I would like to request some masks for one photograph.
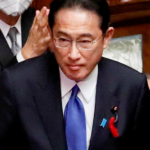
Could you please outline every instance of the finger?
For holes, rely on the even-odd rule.
[[[47,35],[42,38],[40,38],[38,42],[40,46],[41,45],[47,45],[48,46],[50,41],[51,41],[52,38],[51,37],[49,33]]]
[[[37,46],[33,46],[38,48],[38,51],[46,50],[48,47],[51,40],[51,38],[50,37],[46,37],[46,38],[40,40],[38,44],[35,45]]]
[[[44,27],[48,25],[48,19],[46,15],[44,18],[43,16],[43,19],[39,22],[39,26],[44,28]]]
[[[42,15],[42,18],[39,20],[37,19],[36,24],[39,25],[39,29],[40,27],[44,28],[43,27],[48,25],[48,15],[50,11],[50,10],[46,8],[46,10],[44,14],[43,12],[39,13],[40,14],[36,17],[38,18],[38,17]],[[43,7],[42,11],[44,9]]]
[[[40,21],[38,21],[38,22],[41,28],[42,27],[49,25],[48,24],[48,16],[50,11],[51,10],[47,9],[46,13]]]
[[[47,8],[44,6],[41,10],[37,17],[37,20],[41,20],[46,13],[47,12]]]
[[[49,36],[48,35],[45,39],[45,44],[48,48],[48,46],[51,41],[51,37]]]
[[[49,33],[49,29],[48,31],[47,27],[44,27],[41,34],[42,34],[43,37],[47,36]]]
[[[38,10],[36,10],[36,17],[39,15],[40,11]]]
[[[47,9],[46,14],[48,16],[50,12],[50,9]]]
[[[33,24],[37,25],[37,27],[39,23],[38,20],[40,21],[41,17],[42,19],[44,15],[49,13],[49,9],[48,9],[45,7],[44,7],[40,10],[42,11],[36,10],[36,17],[34,19]]]

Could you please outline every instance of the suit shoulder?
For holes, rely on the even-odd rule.
[[[146,92],[148,89],[146,77],[144,74],[137,71],[133,69],[132,68],[120,63],[106,58],[102,58],[98,65],[98,84],[106,88],[104,89],[106,89],[112,93],[116,94],[116,95],[120,93],[120,92],[123,93],[127,91],[130,93],[134,93],[138,91],[140,92],[142,87],[146,87]]]
[[[125,71],[125,72],[130,72],[130,73],[132,72],[136,74],[139,74],[140,72],[129,66],[125,65],[125,64],[118,62],[114,60],[108,59],[108,58],[104,58],[104,56],[100,62],[99,64],[103,66],[105,66],[106,69],[108,67],[109,68],[112,68],[110,71],[112,70],[112,71],[115,71],[115,70],[119,72]],[[112,69],[114,69],[114,70],[112,70]]]
[[[112,79],[114,79],[122,81],[124,81],[122,80],[127,81],[138,82],[138,80],[142,80],[146,77],[145,76],[143,73],[139,72],[136,70],[126,65],[116,61],[105,58],[102,58],[99,64],[99,68],[104,71],[106,75],[107,73],[107,75],[112,77]]]
[[[22,15],[22,21],[21,21],[23,25],[24,23],[24,26],[28,26],[27,23],[29,24],[29,27],[31,27],[33,20],[35,16],[35,9],[33,8],[28,8]]]
[[[29,17],[33,16],[34,17],[35,16],[35,12],[36,10],[34,8],[30,7],[23,13],[23,16],[28,16]]]

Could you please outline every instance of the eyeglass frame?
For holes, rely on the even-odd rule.
[[[71,44],[69,45],[72,45],[72,42],[75,41],[76,43],[76,47],[80,50],[92,50],[92,48],[90,49],[83,49],[85,48],[81,49],[83,48],[77,46],[77,42],[82,40],[68,40]],[[61,39],[59,38],[55,38],[57,37],[53,38],[55,46],[58,48],[62,48],[66,49],[70,47],[69,46],[67,47],[61,47],[55,44],[57,43],[55,42],[57,39]],[[92,45],[96,43],[100,38],[101,37],[104,35],[102,33],[97,39],[90,41]]]

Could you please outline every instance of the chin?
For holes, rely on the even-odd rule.
[[[77,78],[71,78],[69,79],[76,81],[74,82],[79,82],[83,79]]]
[[[67,76],[68,78],[77,82],[82,81],[84,78],[81,76],[74,76],[71,75]]]
[[[84,80],[86,78],[85,74],[84,76],[80,73],[82,72],[76,71],[65,70],[64,72],[65,74],[68,78],[77,82]]]

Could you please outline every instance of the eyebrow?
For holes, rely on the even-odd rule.
[[[58,31],[57,34],[61,34],[69,36],[69,34],[67,34],[67,33],[62,31]]]
[[[94,36],[92,34],[88,33],[82,33],[78,35],[81,37],[88,37],[92,38]],[[61,34],[66,36],[70,36],[69,37],[71,36],[67,33],[62,31],[58,31],[57,34]]]

